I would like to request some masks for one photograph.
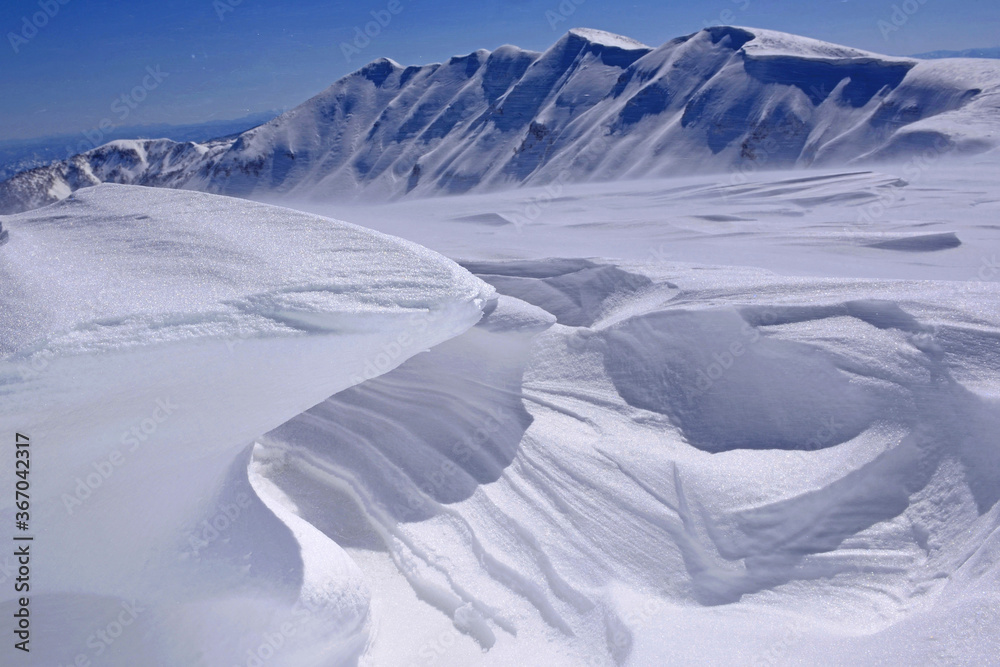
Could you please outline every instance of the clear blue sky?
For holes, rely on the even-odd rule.
[[[0,25],[4,38],[0,48],[0,139],[74,133],[98,128],[102,120],[117,125],[199,122],[210,119],[233,118],[263,110],[291,108],[372,59],[386,55],[403,64],[422,64],[507,43],[543,51],[571,26],[593,27],[628,35],[653,46],[719,22],[782,30],[889,54],[1000,45],[1000,1],[988,0],[720,0],[693,2],[650,0],[622,4],[606,0],[485,0],[479,1],[381,0],[273,2],[255,0],[5,0],[0,5]],[[393,1],[396,12],[377,36],[348,62],[340,46]],[[891,21],[894,6],[907,4],[912,11],[900,28],[884,36],[878,21]],[[24,20],[44,25],[33,32]],[[553,27],[550,19],[567,15]],[[154,78],[146,67],[162,74]]]

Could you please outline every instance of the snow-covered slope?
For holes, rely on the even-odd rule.
[[[997,354],[985,351],[1000,335],[997,285],[978,284],[959,296],[942,283],[784,279],[758,271],[571,261],[470,263],[505,295],[476,328],[379,378],[334,396],[260,440],[253,469],[287,493],[289,506],[340,544],[381,587],[378,639],[371,648],[372,664],[406,664],[414,654],[440,665],[520,665],[994,664],[1000,655],[998,528],[1000,524],[1000,413]],[[590,295],[584,322],[571,306],[573,293]],[[403,638],[395,630],[415,617],[428,618]]]
[[[368,654],[372,665],[1000,665],[1000,241],[997,163],[980,158],[931,166],[922,171],[758,173],[732,183],[701,177],[423,199],[375,207],[329,207],[375,228],[397,230],[454,256],[502,294],[476,327],[387,373],[332,397],[260,439],[252,468],[287,494],[286,503],[342,546],[379,587],[372,601],[378,628]],[[545,212],[522,225],[509,222],[533,205]]]
[[[29,663],[224,667],[378,665],[991,665],[1000,663],[1000,200],[994,155],[912,169],[756,173],[731,182],[708,176],[460,195],[337,210],[461,258],[463,269],[429,250],[326,218],[208,194],[101,184],[47,208],[2,219],[9,237],[0,252],[0,430],[31,436],[32,613],[35,647]],[[0,517],[14,526],[12,466],[0,476]],[[16,605],[2,587],[0,613],[11,619]],[[533,205],[545,214],[510,222]]]
[[[889,57],[766,30],[715,26],[652,49],[626,38],[595,30],[573,29],[542,54],[507,46],[421,67],[403,67],[388,59],[376,60],[295,109],[236,138],[200,145],[160,141],[116,142],[55,165],[22,174],[0,185],[0,211],[22,210],[56,200],[72,190],[100,181],[179,187],[249,197],[381,198],[474,191],[526,184],[601,180],[760,167],[828,165],[952,152],[982,152],[1000,144],[1000,63],[987,60],[924,61]]]
[[[10,239],[0,250],[0,432],[30,437],[30,533],[34,538],[31,563],[32,665],[80,664],[77,655],[107,666],[246,665],[247,653],[270,641],[271,664],[323,666],[351,661],[365,648],[370,624],[367,582],[343,550],[312,527],[257,493],[267,483],[247,476],[251,440],[343,388],[392,369],[415,354],[465,331],[479,319],[493,289],[442,256],[405,241],[318,216],[213,195],[103,184],[47,208],[3,220]],[[14,478],[11,464],[0,479],[3,515],[13,525]],[[2,615],[11,619],[17,606],[11,585],[0,593]]]

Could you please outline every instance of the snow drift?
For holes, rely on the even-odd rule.
[[[339,393],[259,439],[252,468],[287,494],[287,505],[342,546],[379,587],[372,600],[378,632],[365,656],[374,664],[463,665],[574,665],[995,664],[1000,658],[999,445],[1000,299],[995,161],[980,157],[967,163],[926,165],[921,170],[773,172],[572,186],[405,201],[378,207],[335,207],[350,218],[431,244],[498,289],[500,297],[475,327],[384,375]],[[545,213],[522,224],[500,224],[535,203]]]
[[[995,285],[977,285],[958,298],[943,283],[831,280],[818,284],[751,271],[689,268],[631,264],[612,273],[595,273],[592,261],[550,277],[551,262],[492,263],[484,277],[506,293],[474,329],[377,378],[334,396],[262,438],[253,468],[281,488],[307,519],[348,549],[366,571],[383,573],[382,559],[453,627],[447,651],[438,647],[450,629],[443,623],[406,644],[390,630],[421,609],[395,590],[381,615],[384,628],[370,654],[374,664],[400,664],[419,646],[420,664],[831,664],[831,654],[848,663],[990,664],[1000,655],[995,611],[1000,517],[1000,414],[997,355],[987,351],[1000,334]],[[538,304],[560,305],[545,286],[574,284],[576,293],[601,293],[610,275],[618,288],[614,299],[582,304],[589,317],[571,325]],[[927,627],[952,627],[953,633],[928,632]]]
[[[0,429],[30,433],[33,443],[34,608],[40,664],[72,664],[77,655],[112,665],[578,664],[996,664],[1000,658],[1000,442],[1000,300],[995,163],[981,157],[963,167],[926,165],[914,174],[857,170],[742,174],[729,183],[710,177],[562,187],[556,198],[545,187],[353,208],[349,215],[379,229],[401,230],[462,260],[461,266],[418,246],[325,218],[208,194],[101,184],[44,209],[3,219],[8,241],[0,250]],[[506,223],[533,201],[545,211],[524,225]]]
[[[3,220],[10,237],[0,253],[0,431],[27,433],[32,439],[31,486],[34,545],[31,598],[35,620],[32,664],[74,664],[77,655],[112,665],[246,665],[270,653],[268,663],[301,666],[351,662],[364,649],[370,624],[367,585],[357,567],[338,545],[259,492],[268,483],[247,476],[251,440],[343,388],[393,369],[413,355],[466,330],[478,320],[493,290],[444,257],[407,242],[322,217],[210,195],[104,184],[76,194],[55,206]],[[4,516],[14,495],[12,471],[3,475]],[[12,588],[4,587],[0,607],[11,618]],[[119,623],[108,644],[100,632]]]
[[[0,212],[20,211],[50,203],[79,188],[103,182],[164,186],[250,197],[378,198],[477,191],[522,185],[606,180],[727,170],[744,165],[779,167],[844,164],[910,157],[928,152],[983,152],[997,146],[1000,63],[973,59],[934,61],[890,57],[767,30],[719,26],[653,47],[597,30],[573,29],[542,54],[504,45],[494,51],[479,50],[436,65],[405,67],[385,58],[374,61],[284,115],[236,137],[198,144],[156,140],[116,141],[59,163],[20,174],[0,184]]]

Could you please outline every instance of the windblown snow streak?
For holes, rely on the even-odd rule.
[[[442,64],[405,68],[383,57],[333,84],[329,89],[272,121],[233,138],[198,144],[159,140],[114,142],[59,163],[20,174],[0,185],[0,212],[19,211],[50,203],[79,188],[104,181],[183,188],[250,197],[283,195],[324,198],[377,198],[477,191],[518,185],[607,180],[723,170],[742,165],[777,167],[842,164],[909,157],[926,151],[981,152],[997,146],[1000,63],[988,60],[925,61],[889,57],[766,30],[716,26],[653,48],[616,35],[585,29],[572,30],[542,54],[508,46],[457,56]]]

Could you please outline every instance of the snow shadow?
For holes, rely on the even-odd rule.
[[[532,418],[522,405],[521,386],[533,334],[551,324],[551,318],[512,313],[504,305],[491,307],[478,325],[464,334],[410,359],[393,371],[338,393],[267,435],[266,444],[290,443],[304,460],[311,476],[330,488],[346,488],[355,502],[348,510],[348,522],[357,528],[362,520],[356,513],[387,515],[397,521],[418,521],[436,515],[439,505],[459,502],[471,496],[480,485],[496,481],[515,456]],[[285,484],[284,489],[295,502],[318,489],[297,489]],[[375,541],[358,528],[358,546],[372,546]],[[323,528],[329,535],[356,530],[339,526]],[[302,507],[317,507],[315,502],[305,501]]]
[[[652,286],[652,281],[644,276],[624,271],[613,265],[596,263],[585,259],[549,259],[500,262],[470,262],[462,264],[465,268],[496,288],[500,292],[539,307],[555,316],[559,324],[570,326],[592,326],[616,301]]]
[[[847,375],[837,368],[836,359],[823,349],[800,343],[769,338],[732,308],[697,311],[660,311],[633,317],[603,332],[599,338],[608,374],[622,398],[632,406],[666,415],[680,428],[689,444],[706,452],[722,452],[737,449],[815,449],[829,447],[851,439],[863,431],[877,414],[879,401],[870,391],[851,383]],[[829,427],[830,416],[836,416],[836,428]]]

